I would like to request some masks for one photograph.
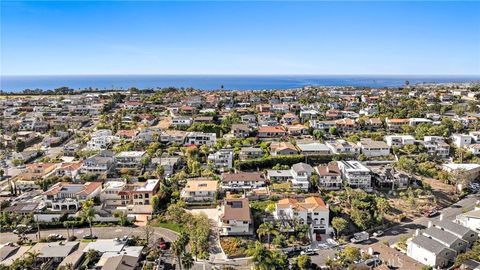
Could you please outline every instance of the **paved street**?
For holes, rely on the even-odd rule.
[[[410,222],[395,226],[385,231],[384,235],[380,237],[371,239],[362,243],[353,245],[363,249],[376,242],[381,242],[388,241],[390,245],[391,245],[399,241],[402,236],[410,237],[414,234],[416,229],[426,229],[429,220],[435,221],[439,219],[439,215],[431,218],[421,217]],[[458,214],[468,211],[473,210],[477,202],[480,198],[480,194],[471,194],[450,207],[444,208],[440,212],[446,220],[454,220]],[[317,251],[318,255],[311,256],[313,262],[320,266],[324,264],[326,258],[334,256],[336,250],[330,249],[324,250]]]
[[[137,236],[141,237],[145,235],[144,227],[94,227],[92,232],[96,235],[101,239],[112,239],[117,237],[121,237],[125,235],[132,236]],[[162,237],[166,240],[171,242],[175,240],[177,236],[175,232],[163,228],[153,227],[154,231],[154,238]],[[4,233],[0,233],[0,244],[11,242],[16,242],[18,239],[17,235],[10,232],[6,232]],[[41,230],[41,237],[45,237],[52,233],[62,234],[65,238],[68,235],[66,229],[49,229],[47,230]],[[89,227],[79,228],[75,229],[75,236],[81,238],[85,234],[89,234]],[[27,237],[33,240],[36,240],[38,234],[32,233],[27,235]]]

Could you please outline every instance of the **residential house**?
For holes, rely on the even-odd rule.
[[[264,153],[262,149],[261,148],[253,147],[244,147],[240,149],[239,154],[239,159],[242,160],[246,160],[251,159],[260,158],[264,156]]]
[[[388,135],[384,137],[384,139],[386,143],[389,147],[396,147],[400,148],[406,145],[411,145],[415,143],[415,139],[413,136],[409,135]]]
[[[290,112],[283,115],[280,121],[281,124],[286,125],[291,125],[299,123],[299,118],[298,116]]]
[[[338,190],[342,188],[342,174],[340,169],[337,163],[332,161],[326,165],[319,165],[314,168],[319,177],[318,184],[319,189],[332,190]]]
[[[262,126],[258,128],[258,137],[261,138],[267,138],[282,137],[286,135],[286,133],[285,129],[281,126]]]
[[[172,119],[171,124],[176,127],[188,127],[192,125],[193,121],[192,117],[184,116],[173,116]]]
[[[118,153],[114,158],[115,164],[117,169],[132,169],[139,168],[143,165],[142,163],[142,159],[146,156],[146,152],[144,151],[125,151]]]
[[[125,188],[127,184],[126,183],[125,181],[108,181],[103,184],[103,187],[100,194],[100,200],[106,208],[107,207],[115,207],[125,205],[125,201],[123,199],[122,201],[121,193]]]
[[[232,135],[236,138],[246,138],[250,137],[250,128],[245,124],[233,124],[232,127],[231,131]]]
[[[345,118],[343,119],[342,119],[335,121],[335,125],[337,129],[338,132],[354,132],[358,130],[358,124],[353,120],[349,118]]]
[[[191,179],[186,182],[185,188],[181,191],[180,198],[187,202],[215,202],[218,186],[218,182],[214,180],[210,180],[203,178],[201,179]]]
[[[312,141],[313,142],[299,142],[297,143],[297,147],[302,155],[329,155],[330,153],[330,148],[324,144]]]
[[[288,142],[272,142],[270,145],[270,155],[274,156],[289,155],[295,155],[298,153],[296,148],[292,143]]]
[[[452,134],[450,138],[451,138],[453,144],[458,147],[461,148],[462,148],[472,143],[472,138],[470,135],[460,134]]]
[[[303,163],[297,163],[293,165],[292,164],[291,171],[292,178],[291,180],[292,184],[292,188],[296,189],[300,189],[304,191],[308,191],[310,184],[309,180],[314,170],[313,169],[309,164]]]
[[[390,148],[385,142],[381,141],[374,141],[370,139],[361,139],[357,144],[361,149],[362,154],[363,154],[367,157],[373,157],[388,156],[390,153]]]
[[[340,140],[332,141],[328,141],[324,144],[330,149],[333,154],[357,155],[361,153],[361,148],[355,144],[342,139],[338,139]]]
[[[409,119],[390,118],[386,118],[385,120],[388,130],[393,131],[400,131],[402,130],[402,126],[411,124]]]
[[[223,236],[234,236],[253,235],[253,218],[250,210],[249,201],[247,198],[242,198],[238,199],[226,199],[222,202],[221,207],[220,214],[218,222],[219,234]]]
[[[265,180],[262,174],[257,172],[238,172],[236,173],[222,173],[221,178],[221,186],[222,190],[249,190],[254,189],[265,186]]]
[[[297,124],[295,125],[287,125],[286,127],[287,131],[290,136],[296,136],[307,135],[308,133],[308,127],[305,126],[301,124]]]
[[[86,200],[96,198],[94,197],[99,197],[101,190],[102,186],[102,182],[87,182],[84,184],[77,184],[65,182],[58,182],[52,186],[46,191],[43,193],[43,197],[48,207],[49,207],[54,211],[72,211],[76,212],[81,207],[81,203]]]
[[[212,146],[215,144],[216,140],[216,134],[214,133],[194,132],[188,132],[185,139],[185,144],[188,145],[203,145]]]
[[[379,187],[385,188],[385,187],[393,189],[406,189],[409,185],[410,178],[409,175],[395,170],[392,166],[381,166],[379,167],[372,167],[372,171],[373,179],[374,183]]]
[[[283,225],[293,221],[297,221],[301,224],[308,224],[312,232],[318,234],[325,234],[330,233],[329,222],[329,208],[320,197],[308,197],[302,200],[290,198],[283,199],[277,202],[273,216],[277,220]]]
[[[114,153],[110,151],[106,150],[104,150],[96,155],[85,159],[82,166],[80,170],[81,173],[89,173],[100,174],[107,173],[111,168],[113,164],[114,160],[113,155],[114,157]]]
[[[225,169],[229,169],[233,168],[234,153],[234,149],[221,149],[216,152],[208,155],[208,161],[213,164],[214,167],[217,168]]]
[[[457,254],[456,251],[445,246],[441,243],[424,235],[420,235],[418,234],[411,240],[407,242],[407,255],[423,264],[433,267],[442,268],[446,268],[452,263],[453,263]]]
[[[476,180],[480,175],[480,164],[467,163],[461,164],[463,163],[447,163],[442,165],[442,170],[443,170],[451,174],[456,174],[456,177],[460,178],[462,181],[458,184],[457,189],[461,190],[466,187],[465,186],[471,182]]]
[[[370,169],[369,169],[358,161],[339,161],[337,163],[339,167],[342,172],[342,176],[345,182],[345,184],[353,188],[358,188],[370,190],[371,186],[371,178]]]

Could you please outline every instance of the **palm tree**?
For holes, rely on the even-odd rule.
[[[187,269],[191,269],[193,267],[194,263],[193,258],[191,253],[187,252],[183,254],[181,263],[184,268]]]
[[[36,265],[36,261],[40,254],[38,251],[30,251],[25,254],[27,255],[25,259],[27,265],[31,265],[34,266]]]
[[[81,217],[83,221],[87,221],[89,223],[90,235],[93,235],[92,228],[92,222],[95,217],[96,211],[94,208],[94,204],[93,199],[91,199],[84,201],[82,204],[82,208],[80,213],[80,217]]]
[[[261,244],[260,242],[256,241],[254,245],[250,246],[246,251],[247,255],[252,257],[252,261],[254,265],[253,269],[258,270],[268,270],[273,269],[273,268],[275,264],[272,254],[272,252]]]
[[[259,237],[261,237],[265,235],[267,235],[267,241],[270,247],[270,237],[273,233],[273,235],[277,235],[279,232],[271,222],[264,222],[266,223],[262,223],[257,230],[257,233]]]
[[[180,270],[182,270],[182,266],[180,258],[183,252],[182,244],[177,240],[176,241],[172,243],[172,250],[176,257],[177,262],[178,260]]]

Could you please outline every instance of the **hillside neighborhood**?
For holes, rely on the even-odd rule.
[[[0,269],[262,269],[480,269],[480,197],[477,193],[480,189],[480,85],[471,83],[431,84],[408,84],[400,88],[336,87],[307,87],[289,90],[237,91],[222,90],[212,91],[178,88],[111,90],[75,90],[64,87],[53,90],[1,95],[0,103]]]

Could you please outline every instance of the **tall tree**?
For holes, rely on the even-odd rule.
[[[93,199],[91,199],[84,201],[82,204],[82,208],[80,212],[80,216],[82,220],[88,222],[89,225],[90,235],[93,235],[92,226],[93,219],[95,218],[96,212],[95,208],[94,207],[94,203]]]
[[[348,223],[348,221],[343,218],[339,217],[334,217],[331,222],[332,224],[332,226],[335,230],[337,234],[337,236],[339,236],[343,230],[344,231],[347,227]]]
[[[275,227],[273,223],[269,222],[265,222],[261,224],[257,230],[257,233],[259,237],[265,236],[266,234],[269,247],[270,245],[270,236],[273,235],[277,235],[279,232],[277,228]]]

